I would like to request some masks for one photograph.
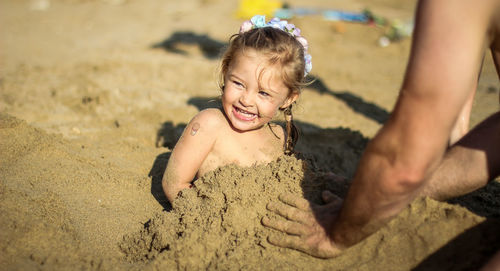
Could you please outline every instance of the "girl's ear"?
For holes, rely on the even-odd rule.
[[[298,99],[299,95],[299,93],[297,92],[293,92],[288,96],[283,104],[283,105],[279,108],[284,109],[288,107],[292,104]]]

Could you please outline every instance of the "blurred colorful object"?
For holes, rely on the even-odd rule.
[[[265,15],[269,17],[273,17],[276,10],[282,8],[283,4],[281,1],[275,0],[240,0],[239,7],[236,13],[236,17],[246,19],[250,18],[256,14],[260,14]]]
[[[331,21],[343,21],[352,22],[367,23],[370,19],[365,12],[350,12],[339,10],[329,9],[307,8],[284,8],[275,10],[275,16],[282,19],[289,19],[295,16],[318,15],[322,15],[324,19]]]
[[[368,9],[365,9],[359,12],[353,12],[333,9],[296,7],[292,8],[288,7],[284,8],[276,9],[274,15],[275,16],[281,19],[290,19],[297,16],[299,17],[311,15],[321,15],[326,21],[343,22],[360,23],[378,27],[384,29],[384,35],[380,38],[379,43],[380,46],[384,47],[388,46],[391,42],[398,41],[411,36],[413,31],[413,21],[404,22],[397,20],[392,20],[376,15]]]
[[[276,17],[280,19],[290,19],[295,17],[312,16],[322,16],[324,20],[329,21],[338,22],[359,23],[382,28],[384,33],[379,41],[379,45],[383,47],[387,46],[392,42],[398,41],[411,36],[413,31],[413,21],[404,22],[397,20],[390,20],[384,17],[375,14],[368,9],[357,12],[339,10],[335,9],[302,7],[290,7],[289,5],[277,0],[240,0],[239,4],[239,8],[236,13],[237,17],[245,19],[250,18],[256,14],[262,14],[271,17]],[[346,32],[344,30],[340,32]]]

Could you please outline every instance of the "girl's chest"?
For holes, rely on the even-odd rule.
[[[219,137],[213,148],[203,163],[202,167],[200,169],[200,173],[207,172],[215,169],[219,167],[231,164],[235,164],[244,167],[248,167],[257,164],[264,164],[273,161],[283,153],[283,149],[282,140],[275,136],[257,136],[253,137],[249,136],[244,137],[232,136]]]

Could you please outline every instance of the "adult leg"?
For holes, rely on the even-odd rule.
[[[481,268],[481,271],[496,271],[500,270],[500,251],[498,251],[486,264],[486,265]]]
[[[452,145],[462,138],[469,130],[470,116],[475,95],[476,91],[472,91],[461,111],[451,132],[450,137],[449,143],[450,147]]]
[[[438,168],[426,182],[422,190],[421,195],[430,197],[439,200],[444,200],[471,192],[485,185],[500,174],[500,112],[497,112],[478,125],[448,150]]]

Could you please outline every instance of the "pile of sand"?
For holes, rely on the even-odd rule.
[[[454,265],[452,270],[465,270],[476,267],[492,253],[500,240],[496,232],[499,222],[487,222],[484,227],[480,225],[485,219],[475,215],[460,207],[439,203],[429,199],[419,199],[386,227],[357,246],[350,249],[339,258],[328,260],[321,260],[296,251],[274,247],[265,240],[271,230],[263,227],[260,222],[263,216],[270,215],[266,210],[266,204],[277,199],[280,193],[290,193],[307,198],[313,202],[320,203],[319,196],[320,191],[327,189],[341,194],[346,189],[346,184],[333,182],[322,174],[312,172],[310,163],[291,157],[284,156],[268,165],[243,169],[235,166],[226,166],[206,175],[195,182],[194,188],[183,191],[180,197],[174,201],[174,209],[169,212],[158,212],[148,221],[140,231],[127,235],[119,245],[129,261],[158,270],[172,268],[180,270],[259,270],[265,265],[266,269],[309,270],[325,270],[329,269],[348,270],[372,270],[374,266],[378,268],[407,270],[415,267],[424,259],[456,236],[475,226],[482,227],[482,231],[466,235],[458,246],[447,252],[447,257],[454,257],[466,252],[468,257],[465,263]],[[439,261],[431,259],[427,265],[437,267],[448,262],[448,258]],[[462,248],[466,244],[476,248],[472,251]]]
[[[458,256],[467,260],[458,266],[465,270],[480,263],[493,253],[500,240],[496,231],[499,224],[493,220],[486,220],[460,207],[425,199],[418,200],[384,228],[338,258],[329,260],[321,260],[293,250],[277,248],[265,240],[271,230],[263,227],[260,222],[263,216],[270,215],[265,206],[268,202],[276,201],[279,194],[292,193],[318,203],[320,190],[328,189],[342,195],[347,187],[345,183],[333,183],[313,160],[284,156],[271,164],[246,168],[227,166],[207,174],[195,182],[194,188],[185,190],[175,202],[173,211],[152,211],[143,225],[133,226],[112,213],[123,213],[123,208],[134,208],[126,202],[117,210],[109,210],[103,201],[90,202],[94,195],[87,194],[88,200],[79,203],[80,194],[90,188],[92,193],[97,195],[109,185],[122,187],[120,193],[144,188],[139,181],[134,187],[126,186],[127,182],[140,176],[131,176],[118,167],[96,162],[85,155],[85,148],[77,147],[60,137],[50,135],[8,115],[1,115],[0,126],[2,161],[0,172],[4,177],[1,184],[2,242],[3,265],[25,269],[41,267],[52,269],[80,268],[129,269],[239,269],[254,270],[262,268],[264,262],[268,269],[321,270],[330,268],[368,270],[374,267],[409,269],[418,265],[430,255],[457,236],[458,244],[446,249],[438,259],[430,258],[428,265],[440,264]],[[343,153],[354,155],[360,151],[350,147],[351,139],[363,140],[355,134],[342,129],[315,135],[317,144],[324,138],[331,138],[338,134],[352,134],[344,140],[337,139],[330,149],[343,149]],[[106,175],[109,179],[102,185],[85,183],[89,179],[97,179],[93,174]],[[161,177],[161,171],[152,171],[152,179]],[[114,231],[119,235],[115,242],[109,240]],[[471,252],[467,247],[475,247]]]

